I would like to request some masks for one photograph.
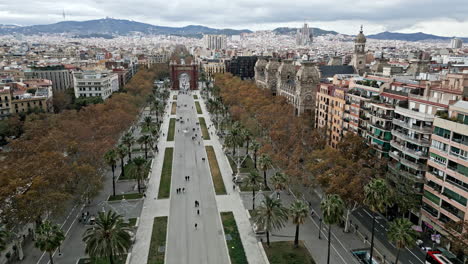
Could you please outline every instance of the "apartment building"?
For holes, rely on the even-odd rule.
[[[40,110],[46,112],[53,112],[53,100],[52,82],[49,80],[28,80],[26,81],[10,83],[0,86],[0,119],[3,119],[13,114],[24,113],[36,110]]]
[[[204,47],[207,49],[214,50],[222,50],[227,48],[227,39],[226,35],[204,35],[203,38]]]
[[[344,126],[345,122],[344,116],[346,107],[346,93],[349,88],[343,87],[339,87],[332,84],[328,84],[322,83],[317,94],[316,105],[316,113],[315,117],[316,127],[321,128],[326,128],[327,142],[330,146],[335,147],[341,140],[344,134],[344,130],[348,130],[346,126]]]
[[[72,69],[70,69],[64,65],[60,64],[55,65],[37,66],[30,66],[29,69],[25,70],[24,74],[26,79],[46,79],[52,81],[52,87],[53,91],[63,91],[69,88],[73,88],[73,78]]]
[[[444,225],[449,222],[468,221],[468,206],[467,202],[468,196],[468,101],[459,101],[449,107],[448,112],[439,112],[434,119],[433,125],[431,146],[429,150],[429,158],[427,163],[428,169],[426,173],[426,182],[424,186],[424,193],[422,201],[422,222],[425,227],[446,235],[447,230],[444,229]]]
[[[100,97],[104,100],[111,96],[112,93],[119,90],[119,82],[118,75],[109,71],[79,71],[79,72],[73,72],[75,97]]]

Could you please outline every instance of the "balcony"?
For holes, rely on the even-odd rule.
[[[401,158],[400,161],[402,164],[409,167],[419,171],[425,171],[426,169],[426,165],[410,161],[404,158]],[[421,178],[425,178],[422,175],[418,177]],[[417,176],[415,175],[414,175],[415,177]]]
[[[432,121],[434,120],[434,115],[418,112],[420,111],[408,109],[408,107],[396,106],[395,109],[395,113],[397,113],[404,116],[414,118],[418,120],[431,122]]]
[[[390,145],[405,154],[413,157],[417,159],[428,159],[428,154],[421,151],[417,151],[406,147],[399,143],[399,142],[392,140],[391,142],[390,140]]]
[[[381,125],[376,122],[369,122],[368,124],[371,126],[381,129],[381,130],[390,131],[392,130],[392,126],[389,124],[385,125]]]
[[[409,129],[416,131],[420,133],[427,134],[431,134],[432,132],[432,127],[424,127],[414,126],[404,121],[397,119],[393,119],[392,122],[393,124]]]
[[[430,147],[430,140],[425,140],[417,139],[410,137],[407,135],[399,131],[394,129],[393,131],[392,129],[392,135],[393,135],[403,140],[408,141],[409,141],[420,146],[426,147]]]

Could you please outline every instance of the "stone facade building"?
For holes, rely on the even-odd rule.
[[[314,63],[306,61],[301,63],[300,65],[294,65],[293,61],[288,59],[282,60],[281,62],[276,58],[272,58],[267,61],[265,58],[259,58],[255,66],[255,81],[258,86],[269,90],[274,95],[278,95],[286,97],[289,103],[294,106],[296,116],[305,113],[312,115],[315,113],[315,101],[318,85],[320,82],[320,73],[317,67]]]
[[[366,54],[365,50],[366,38],[363,33],[362,27],[361,25],[361,29],[358,35],[356,36],[355,41],[355,47],[351,63],[357,73],[361,75],[363,74],[366,68]]]

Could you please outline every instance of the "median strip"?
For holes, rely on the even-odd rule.
[[[202,110],[200,105],[198,101],[196,101],[195,104],[197,112],[197,114],[202,114]]]
[[[199,117],[199,122],[201,127],[203,139],[206,140],[210,140],[210,136],[206,125],[205,119],[203,117]]]
[[[248,263],[239,233],[237,225],[234,216],[232,212],[222,212],[221,217],[223,225],[226,238],[227,245],[229,252],[230,259],[232,264],[241,264]]]
[[[163,165],[161,175],[160,184],[158,194],[158,199],[162,199],[169,198],[170,194],[171,177],[172,173],[173,152],[173,148],[167,148],[165,149]]]
[[[174,141],[175,127],[176,122],[175,118],[171,118],[170,121],[168,131],[167,137],[167,141]]]
[[[223,180],[222,175],[220,171],[215,152],[213,147],[211,146],[205,146],[208,158],[211,173],[214,186],[216,195],[225,195],[226,191]]]
[[[168,219],[167,215],[162,217],[155,217],[154,220],[149,251],[147,264],[164,264],[166,247],[167,223]]]

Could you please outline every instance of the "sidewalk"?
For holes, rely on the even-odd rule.
[[[159,153],[156,153],[153,159],[151,171],[151,175],[147,184],[146,194],[147,196],[143,203],[143,208],[140,217],[139,226],[136,235],[135,244],[133,245],[130,263],[140,264],[147,262],[152,232],[154,218],[158,216],[169,216],[169,199],[159,200],[157,199],[163,162],[165,149],[167,146],[167,133],[169,125],[169,118],[163,118],[163,122],[160,129],[160,137],[158,144]],[[165,111],[164,116],[170,113],[172,102],[172,96],[176,93],[171,92]]]
[[[240,193],[236,190],[233,190],[232,171],[226,156],[222,150],[222,146],[219,139],[206,107],[204,100],[202,99],[199,91],[193,93],[198,95],[200,104],[203,114],[197,116],[204,117],[207,127],[213,126],[208,129],[210,134],[210,140],[205,140],[205,146],[213,146],[226,190],[227,195],[220,195],[216,196],[217,205],[220,212],[232,211],[233,212],[248,262],[252,264],[259,264],[266,263],[262,253],[263,249],[259,246],[257,238],[253,232],[249,218],[248,212],[244,206]]]

